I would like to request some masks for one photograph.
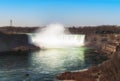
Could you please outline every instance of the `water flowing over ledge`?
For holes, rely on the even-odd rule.
[[[64,48],[68,47],[66,48],[75,47],[79,47],[84,45],[84,43],[85,35],[73,35],[68,32],[70,31],[65,32],[65,29],[63,25],[59,24],[53,24],[49,25],[41,31],[39,31],[33,36],[32,34],[31,37],[32,42],[38,46],[40,46],[42,48]]]

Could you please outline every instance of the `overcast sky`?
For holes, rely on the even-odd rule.
[[[9,25],[9,22],[11,18],[13,21],[13,25],[18,26],[42,26],[47,25],[51,23],[60,23],[66,26],[71,26],[96,25],[120,25],[120,0],[0,0],[0,26],[4,26]]]

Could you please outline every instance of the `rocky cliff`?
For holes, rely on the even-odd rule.
[[[108,34],[110,35],[91,35],[91,38],[90,36],[86,39],[89,39],[90,37],[91,41],[89,42],[91,46],[92,44],[94,48],[95,45],[96,50],[103,53],[103,54],[107,54],[106,55],[109,59],[101,64],[100,64],[97,66],[93,66],[90,68],[84,71],[74,72],[67,72],[63,73],[58,76],[57,75],[57,79],[59,79],[61,81],[120,81],[120,69],[119,71],[120,65],[120,47],[119,42],[120,44],[119,39],[120,39],[119,37],[120,35],[118,34],[110,34],[112,35]],[[97,47],[99,48],[96,48]]]
[[[95,49],[97,51],[95,52],[100,52],[107,55],[109,57],[111,57],[112,54],[116,52],[116,48],[120,43],[120,34],[90,34],[85,36],[87,37],[85,38],[86,42],[86,46],[88,46]]]
[[[22,50],[20,51],[25,50],[30,50],[35,49],[33,50],[38,49],[40,48],[35,46],[31,44],[30,45],[29,36],[25,34],[6,34],[0,33],[0,52],[9,51],[15,51]]]
[[[97,66],[92,67],[85,71],[77,72],[67,72],[63,73],[57,77],[59,80],[63,80],[64,81],[64,80],[69,81],[69,80],[80,81],[120,81],[120,72],[119,67],[120,69],[120,62],[119,64],[120,60],[120,51],[116,51],[118,52],[115,52],[114,56],[110,59],[101,64]]]

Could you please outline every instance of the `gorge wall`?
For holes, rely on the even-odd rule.
[[[100,52],[106,55],[109,59],[101,64],[97,65],[98,66],[93,66],[87,69],[87,70],[76,72],[67,72],[63,73],[56,77],[61,81],[120,81],[120,69],[119,71],[120,65],[120,44],[119,46],[120,42],[120,34],[93,34],[95,35],[91,34],[90,36],[90,34],[86,36],[86,45],[92,47],[97,50],[94,52],[99,52],[100,54]]]
[[[86,35],[86,40],[85,38],[86,42],[86,46],[94,48],[96,51],[96,52],[100,52],[105,54],[109,57],[111,57],[111,55],[115,53],[117,48],[115,47],[119,46],[120,42],[120,34],[88,34],[90,35]]]
[[[35,46],[31,44],[30,45],[29,36],[25,34],[6,34],[0,33],[0,52],[9,51],[15,51],[22,50],[20,51],[25,50],[36,49],[36,46]]]

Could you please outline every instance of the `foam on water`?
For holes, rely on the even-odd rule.
[[[85,35],[76,35],[66,34],[68,33],[64,32],[65,30],[64,26],[60,24],[51,24],[49,25],[41,31],[37,31],[39,32],[35,34],[36,35],[32,37],[32,42],[38,46],[40,46],[42,48],[64,48],[68,47],[66,48],[71,47],[79,47],[84,45],[84,41]]]

